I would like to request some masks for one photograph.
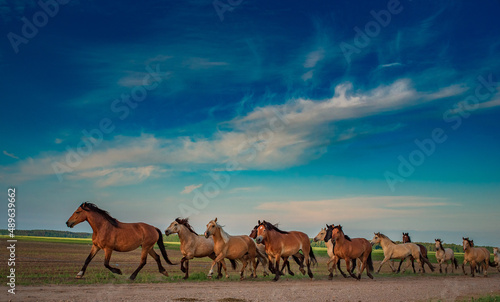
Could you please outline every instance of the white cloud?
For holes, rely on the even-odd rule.
[[[306,68],[314,68],[318,62],[322,60],[324,57],[325,53],[324,49],[321,48],[317,50],[309,53],[303,65]]]
[[[192,184],[194,185],[185,186],[183,190],[183,191],[179,192],[182,194],[188,194],[190,193],[194,190],[201,187],[203,185],[201,184],[196,185]]]
[[[76,179],[91,179],[100,187],[115,186],[130,185],[139,183],[151,177],[155,177],[160,174],[165,172],[168,170],[153,166],[144,166],[143,167],[117,168],[87,170],[72,175],[71,178]]]
[[[62,139],[58,138],[57,138],[54,140],[55,144],[60,144],[64,141]]]
[[[15,159],[19,159],[20,158],[11,153],[9,153],[5,150],[3,150],[3,154],[7,156]]]

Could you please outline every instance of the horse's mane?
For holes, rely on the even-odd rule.
[[[185,218],[183,219],[179,217],[175,219],[176,222],[180,224],[185,226],[189,231],[196,235],[198,235],[193,229],[191,225],[189,223],[189,218]]]
[[[385,235],[381,233],[377,233],[378,236],[382,238],[383,238],[390,240],[392,243],[397,244],[395,242],[390,239],[390,238]]]
[[[97,213],[101,215],[109,222],[113,225],[113,226],[118,227],[118,222],[115,218],[111,217],[107,211],[101,209],[94,204],[89,202],[85,202],[80,205],[81,208],[86,211],[89,211]]]
[[[289,232],[281,230],[275,225],[271,223],[264,221],[260,224],[265,226],[267,230],[273,230],[278,232],[282,234],[289,234]]]
[[[216,222],[215,221],[216,226],[220,231],[222,239],[223,239],[224,243],[227,243],[229,240],[231,236],[224,230],[222,225],[221,225]]]

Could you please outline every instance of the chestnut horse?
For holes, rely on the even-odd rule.
[[[454,272],[454,268],[458,270],[458,263],[454,255],[454,253],[452,249],[443,247],[441,239],[435,239],[435,243],[436,251],[435,255],[437,260],[439,264],[439,270],[441,274],[442,272],[442,263],[445,263],[446,265],[445,269],[445,273],[447,273],[448,263],[449,260],[452,266],[452,273]]]
[[[426,247],[420,244],[415,244],[420,248],[420,252],[424,258],[428,259],[428,252]],[[409,233],[404,233],[403,231],[403,238],[402,236],[403,243],[412,243]],[[414,263],[415,260],[412,255],[410,258],[414,274],[415,272],[416,274]],[[402,261],[401,261],[397,271],[399,274],[402,263]],[[425,274],[425,268],[426,267],[422,266],[423,271]]]
[[[331,238],[331,230],[332,229],[328,230],[330,225],[326,224],[326,228],[324,228],[319,232],[317,236],[312,239],[316,242],[319,241],[324,241],[327,249],[327,253],[330,259],[327,262],[327,268],[330,273],[328,277],[330,280],[333,279],[333,275],[334,275],[333,271],[335,270],[335,275],[337,275],[336,268],[339,269],[338,270],[344,278],[349,278],[342,270],[340,266],[340,261],[334,261],[337,257],[334,252],[335,242]],[[356,267],[356,261],[353,261],[352,272]],[[329,266],[334,263],[338,263],[336,267],[333,264],[330,268]],[[349,236],[345,235],[345,238],[350,240]],[[326,238],[329,232],[328,241]]]
[[[468,238],[463,237],[463,241],[464,259],[462,266],[463,272],[466,276],[465,268],[465,264],[470,263],[471,271],[471,276],[474,277],[474,273],[475,271],[476,265],[482,265],[484,272],[484,276],[487,277],[487,271],[489,266],[494,266],[495,268],[496,264],[490,261],[490,255],[488,250],[484,248],[474,247],[471,244],[471,240],[467,237]]]
[[[409,243],[397,244],[384,235],[379,232],[373,234],[375,235],[371,241],[372,244],[380,244],[383,250],[384,254],[384,259],[380,264],[376,272],[378,273],[383,265],[388,261],[392,259],[400,259],[403,261],[412,256],[423,267],[424,262],[428,264],[432,271],[434,271],[434,268],[428,259],[423,257],[418,246],[413,243]],[[409,261],[407,267],[403,269],[402,274],[409,267],[410,263]],[[395,271],[390,262],[391,270]]]
[[[176,218],[165,231],[166,236],[177,233],[180,241],[180,250],[183,256],[181,260],[181,271],[185,273],[184,279],[189,278],[189,260],[195,258],[210,257],[213,261],[216,257],[214,250],[214,242],[212,237],[207,239],[197,234],[190,225],[188,219]],[[222,277],[221,268],[223,264],[218,264],[218,278]]]
[[[109,262],[113,251],[126,252],[134,250],[142,246],[141,260],[139,267],[131,274],[130,279],[134,280],[139,272],[146,264],[147,254],[151,255],[158,265],[159,272],[168,277],[168,274],[162,265],[159,257],[154,250],[154,244],[157,243],[166,262],[171,265],[175,265],[168,258],[164,245],[161,231],[153,226],[143,223],[123,223],[110,216],[109,213],[99,208],[93,203],[86,202],[81,204],[68,220],[65,224],[71,228],[84,221],[88,222],[93,230],[91,251],[84,264],[81,270],[75,278],[82,278],[88,265],[100,249],[103,249],[105,254],[104,266],[114,273],[118,274],[122,274],[121,270],[110,266]]]
[[[371,271],[373,271],[373,263],[371,255],[372,251],[372,246],[369,241],[363,238],[355,238],[351,239],[345,236],[341,225],[333,226],[335,225],[329,225],[325,239],[335,241],[334,253],[337,257],[334,261],[334,267],[340,259],[345,259],[347,270],[352,277],[358,280],[360,280],[362,272],[366,267],[367,276],[372,279]],[[357,258],[361,261],[361,268],[357,276],[353,273],[350,267],[351,260],[356,261]]]
[[[283,257],[287,258],[301,251],[302,251],[307,267],[309,277],[313,279],[313,275],[310,269],[311,259],[315,264],[317,262],[310,244],[309,238],[305,233],[296,231],[285,232],[279,229],[271,223],[265,221],[261,222],[259,220],[259,225],[257,229],[257,235],[256,242],[265,244],[266,252],[271,263],[275,260],[275,276],[274,281],[278,280],[280,275],[279,266],[280,259]]]
[[[233,269],[236,269],[236,264],[235,260],[240,260],[243,264],[240,274],[240,280],[244,280],[244,271],[249,261],[253,270],[252,276],[256,279],[256,263],[255,259],[258,253],[256,244],[250,237],[245,235],[237,236],[231,236],[222,229],[222,226],[217,223],[217,218],[214,219],[207,224],[207,228],[204,234],[206,239],[213,235],[214,245],[214,251],[217,257],[215,259],[212,264],[208,277],[211,277],[213,273],[213,268],[216,263],[222,263],[223,268],[226,270],[226,278],[229,278],[223,259],[227,258],[231,261]]]
[[[260,259],[258,261],[262,262],[264,267],[264,276],[267,276],[268,274],[265,267],[265,264],[268,263],[268,267],[271,272],[271,273],[275,273],[274,267],[272,266],[271,262],[269,262],[267,258],[267,254],[265,251],[265,245],[263,244],[257,244],[257,248],[259,252],[266,256],[265,261]],[[305,270],[303,269],[304,265],[303,263],[304,261],[304,257],[301,253],[297,253],[297,254],[291,256],[294,260],[299,266],[302,273],[305,274]],[[289,275],[294,276],[295,275],[293,271],[291,271],[290,267],[290,263],[287,258],[283,257],[281,258],[285,261],[284,262],[280,271],[280,275],[284,275],[283,271],[286,265]],[[256,225],[252,230],[249,236],[250,238],[255,239],[257,238],[257,231],[258,225]]]

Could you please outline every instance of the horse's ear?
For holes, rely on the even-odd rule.
[[[329,227],[327,223],[326,225],[327,229]]]
[[[215,222],[217,222],[217,216],[214,221]]]
[[[258,225],[262,224],[261,223],[260,219],[259,221],[258,219]]]

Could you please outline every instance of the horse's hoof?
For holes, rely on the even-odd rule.
[[[76,275],[75,279],[83,279],[83,276],[81,275]]]
[[[267,272],[264,272],[263,275],[265,277],[269,275]]]
[[[129,281],[135,281],[136,276],[135,278],[135,276],[130,276],[129,279]]]
[[[328,276],[328,280],[333,280],[333,276]]]
[[[164,272],[160,272],[162,275],[163,273],[163,275],[168,277],[169,276],[167,271],[162,271]]]
[[[212,279],[212,276],[211,275],[207,275],[208,280],[209,279]],[[216,278],[218,279],[218,275]]]

